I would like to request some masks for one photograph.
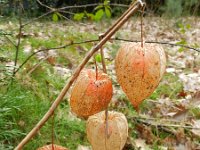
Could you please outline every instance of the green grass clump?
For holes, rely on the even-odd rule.
[[[26,132],[25,127],[27,130],[27,125],[29,125],[35,123],[35,119],[41,116],[41,114],[47,106],[47,104],[43,103],[41,100],[36,98],[32,92],[18,84],[14,84],[9,90],[8,92],[4,93],[0,93],[1,100],[0,107],[0,143],[4,145],[5,149],[12,149],[15,144],[24,136]],[[27,117],[27,116],[31,114],[31,116]]]
[[[29,87],[20,83],[13,82],[15,83],[9,88],[8,92],[0,93],[1,100],[0,107],[0,149],[10,150],[14,148],[36,124],[42,117],[46,112],[50,106],[52,102],[47,98],[47,95],[44,90],[39,91],[39,90],[34,91]],[[54,127],[55,143],[67,147],[71,149],[75,149],[79,144],[83,144],[87,145],[88,144],[85,132],[85,122],[75,118],[72,120],[69,116],[68,118],[69,112],[69,105],[66,101],[61,105],[60,105],[57,112],[55,112],[55,120]],[[24,150],[36,149],[41,146],[51,143],[52,132],[52,123],[51,118],[43,127],[39,132],[36,137],[29,142],[25,147]],[[43,75],[43,77],[39,79],[51,78],[47,80],[58,88],[60,88],[60,85],[55,85],[58,83],[52,83],[54,79]],[[55,98],[56,94],[51,94],[52,97]],[[36,95],[36,91],[41,92]],[[38,87],[42,89],[41,85]],[[43,96],[37,96],[42,95],[43,92]]]

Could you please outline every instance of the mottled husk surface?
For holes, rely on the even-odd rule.
[[[38,150],[52,150],[52,144],[48,145],[46,145],[37,149]],[[53,147],[54,145],[54,150],[70,150],[66,148],[58,145],[56,145],[54,143]]]
[[[92,116],[90,116],[87,122],[87,135],[88,139],[92,146],[93,150],[122,150],[126,142],[128,135],[128,125],[126,117],[122,113],[111,111],[112,112],[108,112],[108,138],[106,135],[106,129],[105,116],[105,112],[101,112]]]
[[[88,69],[84,69],[80,74],[72,90],[70,100],[70,105],[72,110],[77,116],[82,117],[87,117],[92,115],[101,111],[107,107],[112,97],[113,90],[112,87],[112,82],[108,76],[108,75],[102,72],[98,72],[98,76],[96,80],[96,73],[94,70]]]
[[[158,85],[165,71],[166,65],[166,60],[165,53],[162,47],[159,46],[155,44],[151,44],[145,43],[143,48],[142,48],[140,43],[127,43],[122,46],[119,50],[116,57],[115,62],[115,67],[116,71],[117,79],[123,90],[133,105],[134,107],[138,108],[139,104],[146,98],[152,94],[155,89]]]

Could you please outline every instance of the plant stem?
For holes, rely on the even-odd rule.
[[[103,48],[100,49],[102,63],[102,65],[104,74],[105,73],[107,73],[106,64],[105,63],[105,59],[104,55]]]
[[[54,150],[54,124],[55,118],[54,120],[55,116],[54,112],[53,111],[52,118],[52,129],[51,134],[52,146],[52,150]]]
[[[71,86],[76,79],[79,75],[79,74],[89,60],[93,55],[96,52],[109,40],[114,33],[118,31],[121,26],[131,17],[134,12],[141,8],[141,3],[137,2],[139,3],[135,3],[133,8],[120,20],[118,24],[117,23],[114,27],[110,27],[112,28],[109,33],[105,35],[99,43],[90,50],[83,60],[76,69],[72,76],[71,77],[68,82],[64,87],[52,105],[47,112],[43,117],[36,125],[26,136],[18,145],[15,149],[16,150],[21,150],[26,143],[33,137],[46,122],[52,115],[54,111],[58,106]]]
[[[96,82],[98,79],[98,68],[97,63],[94,55],[94,60],[95,68],[96,78]]]
[[[106,136],[105,143],[105,148],[106,146],[106,139],[109,137],[108,132],[108,107],[106,107],[105,112],[105,121],[106,125],[105,128],[105,138]],[[101,60],[104,74],[105,73],[106,75],[107,71],[105,61],[104,52],[102,47],[100,48]],[[99,36],[99,40],[100,40],[104,37],[102,36],[103,35]]]
[[[22,25],[21,15],[22,11],[21,4],[20,2],[19,11],[19,27],[18,38],[17,45],[15,45],[16,50],[14,64],[13,72],[11,81],[11,85],[12,85],[14,77],[16,72],[15,72],[17,64],[19,52],[21,42],[21,38],[22,28],[23,28]]]
[[[143,5],[141,15],[141,46],[143,49],[144,43],[144,29],[143,24],[144,26],[143,22],[143,18],[145,7],[145,5]]]

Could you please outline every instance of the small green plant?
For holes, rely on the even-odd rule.
[[[186,39],[185,37],[184,39],[184,36],[186,32],[187,31],[191,28],[191,25],[189,24],[185,24],[180,20],[176,22],[176,26],[179,30],[180,34],[183,35],[182,39],[178,42],[176,44],[182,45],[186,45],[184,46],[188,45],[188,43]],[[182,47],[180,47],[178,51],[181,52],[187,50],[186,48]]]
[[[54,12],[52,16],[52,20],[55,22],[56,22],[60,19],[62,19],[62,15],[58,12]]]
[[[105,15],[108,18],[112,17],[111,16],[111,8],[109,4],[110,4],[110,1],[108,0],[106,0],[103,2],[104,3],[98,6],[94,9],[94,13],[89,13],[86,11],[80,13],[76,13],[73,18],[75,19],[73,20],[79,21],[84,19],[85,18],[89,19],[90,20],[97,21],[101,20]]]

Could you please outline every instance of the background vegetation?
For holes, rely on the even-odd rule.
[[[196,15],[200,15],[200,1],[198,0],[175,0],[177,1],[171,0],[146,0],[148,13],[152,13],[152,14],[161,16],[164,15],[171,16],[169,17],[175,16]],[[106,1],[100,0],[79,0],[73,1],[59,0],[41,0],[42,3],[48,6],[55,8],[59,8],[69,6],[73,6],[93,4],[97,4],[107,2],[105,1],[110,2],[111,6],[110,7],[112,11],[113,16],[118,16],[122,13],[121,12],[125,10],[132,1],[133,0],[109,0],[111,1],[105,0]],[[21,0],[25,14],[30,17],[35,17],[44,13],[48,11],[49,10],[45,7],[40,5],[37,1],[27,0]],[[0,3],[1,10],[0,11],[0,15],[5,16],[15,16],[17,12],[20,1],[20,0],[1,0]],[[65,12],[62,12],[66,15],[72,17],[74,13],[78,13],[83,12],[85,11],[89,13],[93,13],[96,6],[93,5],[89,7],[81,7],[77,8],[77,7],[69,9]],[[113,4],[121,4],[118,6],[124,6],[122,7],[116,7],[116,5],[111,5]]]

